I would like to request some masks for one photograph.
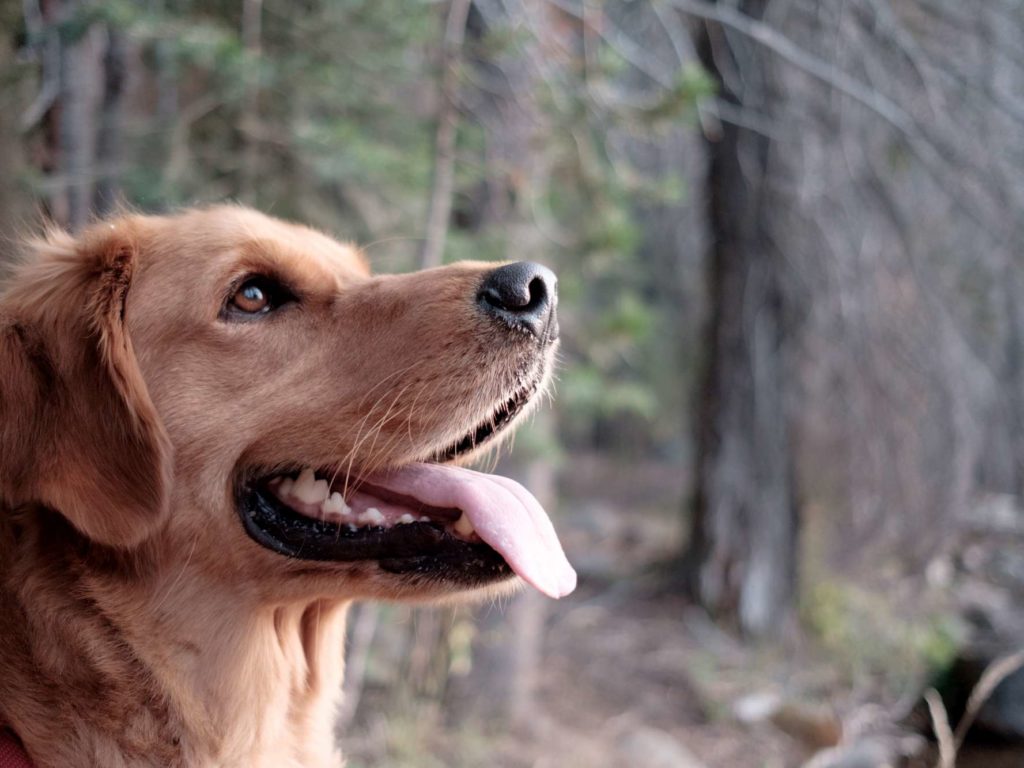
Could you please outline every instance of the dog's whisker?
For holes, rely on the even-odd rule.
[[[363,433],[370,416],[374,413],[385,398],[382,396],[375,402],[373,407],[361,423],[355,440],[340,466],[345,466],[345,479],[342,490],[342,496],[347,498],[352,486],[351,482],[353,465],[356,454],[365,440],[370,439],[371,432],[367,432],[366,437]],[[398,391],[381,420],[378,420],[373,433],[374,441],[371,445],[371,452],[380,432],[381,427],[397,401],[411,385],[407,384]],[[363,474],[370,474],[370,469],[366,467],[359,467]],[[338,472],[336,469],[332,483],[337,479]]]
[[[346,455],[339,463],[332,479],[332,484],[336,479],[341,467],[347,465],[344,489],[344,494],[347,496],[355,454],[361,444],[363,432],[369,420],[387,395],[385,394],[380,396],[366,413],[361,421],[356,434],[356,439]],[[386,381],[411,369],[415,365],[410,365],[382,379],[373,389],[378,387]],[[345,438],[339,438],[339,443]],[[361,403],[366,401],[364,397]]]
[[[359,401],[359,406],[364,405],[370,396],[384,385],[396,377],[404,374],[416,367],[417,362],[413,362],[402,368],[393,371],[379,380],[372,386],[367,391]],[[371,408],[367,410],[357,429],[357,442],[368,421],[386,394],[382,394],[377,400]],[[337,445],[340,446],[346,436],[343,435],[338,438]],[[344,464],[348,457],[338,465]],[[350,452],[355,449],[350,449]]]
[[[364,438],[361,430],[347,457],[347,463],[343,495],[347,497],[349,492],[354,459],[357,451],[361,448],[363,441],[370,438],[371,432],[367,432]],[[372,431],[373,439],[369,451],[372,452],[381,429],[392,410],[411,385],[410,383],[403,386],[395,396],[382,417],[377,421]],[[384,400],[382,396],[374,405],[370,412],[371,414]],[[364,468],[363,472],[369,473]]]

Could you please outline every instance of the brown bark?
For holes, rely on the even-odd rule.
[[[735,619],[744,631],[759,635],[777,628],[789,612],[794,594],[797,523],[792,476],[792,463],[785,410],[786,370],[781,260],[771,247],[768,224],[771,213],[771,193],[764,183],[770,147],[768,138],[732,124],[723,124],[721,138],[710,146],[708,214],[712,237],[709,258],[710,317],[707,332],[708,365],[699,407],[695,505],[691,540],[686,559],[696,599],[714,613]],[[754,50],[725,49],[720,29],[709,25],[699,42],[703,62],[718,78],[723,98],[742,104],[744,99],[766,99],[759,77],[761,63]],[[744,83],[745,93],[732,92],[721,72],[722,66],[750,67],[728,81]],[[763,8],[763,0],[747,0],[743,11],[756,16]],[[744,40],[729,41],[732,46],[745,46]]]
[[[31,208],[27,191],[22,188],[22,175],[24,171],[23,150],[20,140],[18,118],[25,106],[19,103],[16,89],[0,89],[0,156],[3,160],[4,171],[0,176],[0,273],[8,256],[7,244],[11,241],[17,227]],[[15,53],[12,36],[7,34],[0,34],[0,73],[9,72],[15,61]],[[0,7],[0,29],[5,30],[13,29],[16,22],[16,8],[10,5]]]
[[[93,208],[97,214],[105,214],[113,209],[120,197],[119,168],[121,142],[121,120],[126,77],[126,50],[127,42],[123,33],[113,25],[108,25],[106,47],[103,63],[103,92],[99,131],[96,144],[96,162],[99,174],[94,193]]]
[[[259,148],[257,139],[259,103],[258,72],[256,68],[261,55],[262,39],[262,16],[263,4],[262,0],[243,0],[241,37],[244,49],[250,58],[248,67],[245,93],[239,122],[242,136],[242,157],[239,182],[239,196],[244,202],[254,203],[255,183],[259,158]]]
[[[442,51],[441,79],[435,140],[433,179],[424,238],[419,256],[420,268],[429,268],[441,265],[451,213],[455,171],[455,153],[459,116],[457,101],[458,74],[468,14],[473,0],[450,0]]]
[[[66,31],[61,37],[61,43],[58,139],[59,148],[57,173],[63,189],[65,219],[62,223],[72,231],[77,231],[87,223],[92,212],[95,160],[96,113],[94,85],[99,81],[98,72],[99,62],[96,29],[91,27],[72,38]],[[64,0],[59,17],[66,20],[82,12],[80,0]]]

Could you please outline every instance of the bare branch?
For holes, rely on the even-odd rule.
[[[756,41],[806,73],[826,83],[872,110],[909,137],[919,141],[923,139],[912,117],[898,105],[883,94],[869,87],[827,62],[801,48],[767,24],[752,18],[728,6],[708,4],[699,0],[667,0],[677,9],[687,14],[728,27]]]
[[[956,759],[956,748],[945,707],[939,694],[935,689],[929,689],[925,694],[925,700],[927,704],[933,727],[939,745],[939,760],[935,768],[954,768]]]
[[[729,6],[708,3],[701,0],[666,0],[682,13],[722,25],[756,41],[798,69],[866,107],[899,131],[909,148],[941,190],[946,191],[950,201],[978,225],[993,233],[999,242],[1008,242],[1010,229],[1020,224],[992,214],[1001,209],[1001,203],[992,193],[985,181],[976,174],[965,174],[962,166],[951,168],[946,158],[949,148],[940,148],[909,113],[884,94],[848,74],[832,64],[806,51],[772,27]],[[981,205],[975,200],[980,196],[987,198]]]
[[[36,97],[22,115],[19,124],[19,130],[23,133],[30,131],[43,119],[58,97],[60,90],[60,42],[58,30],[54,27],[47,27],[38,1],[26,0],[23,4],[23,15],[30,38],[42,38],[42,84]]]

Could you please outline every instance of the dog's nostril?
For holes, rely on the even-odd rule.
[[[511,327],[527,331],[538,337],[553,340],[555,298],[557,287],[557,279],[552,271],[539,264],[528,262],[517,262],[499,268],[489,273],[482,283],[478,297],[481,306],[486,313],[503,321]]]
[[[548,301],[548,290],[547,285],[541,277],[535,277],[529,284],[527,307],[534,306]]]
[[[488,304],[497,309],[515,312],[529,310],[547,301],[547,288],[543,280],[538,277],[524,285],[506,285],[497,287],[491,286],[485,288],[482,293],[482,297]]]

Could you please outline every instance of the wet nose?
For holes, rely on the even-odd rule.
[[[539,264],[531,262],[516,262],[491,271],[485,278],[478,294],[478,303],[484,313],[501,320],[511,328],[528,332],[540,340],[552,341],[558,337],[558,328],[556,315],[557,295],[557,278],[551,270]]]

